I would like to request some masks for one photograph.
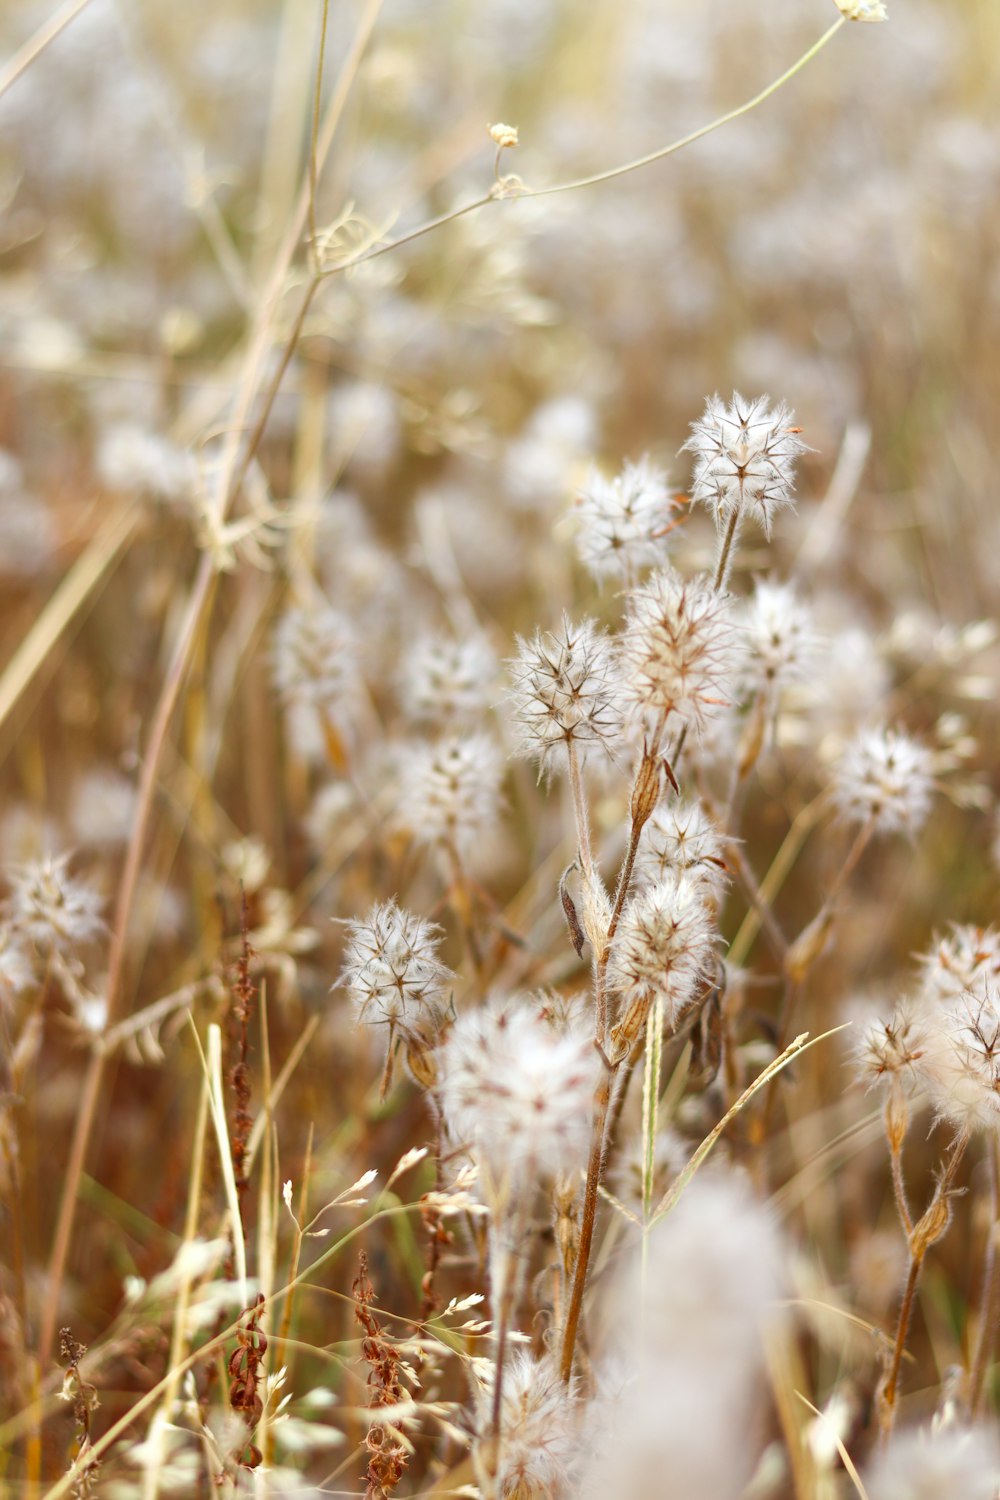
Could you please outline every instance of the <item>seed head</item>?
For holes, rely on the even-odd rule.
[[[483,635],[471,634],[459,640],[446,636],[428,636],[418,641],[407,653],[401,675],[401,695],[407,714],[413,721],[441,727],[467,724],[484,715],[492,700],[492,689],[497,667],[495,655]]]
[[[930,1006],[957,1000],[984,977],[1000,985],[1000,934],[991,928],[979,928],[969,925],[955,925],[947,937],[941,940],[932,951],[921,958],[922,995]]]
[[[963,1500],[994,1500],[1000,1480],[1000,1459],[995,1432],[984,1427],[966,1429],[954,1426],[932,1432],[922,1429],[896,1433],[865,1476],[865,1492],[871,1500],[941,1500],[945,1495]]]
[[[437,959],[440,928],[406,911],[392,900],[377,904],[363,920],[351,921],[339,983],[346,988],[356,1006],[359,1019],[368,1023],[402,1026],[419,1019],[421,1011],[437,1006],[453,974]]]
[[[925,1011],[911,1002],[902,999],[888,1020],[872,1020],[864,1026],[857,1044],[857,1063],[861,1080],[870,1088],[881,1086],[900,1088],[910,1094],[921,1082],[921,1066],[929,1044],[929,1028]]]
[[[870,822],[880,832],[899,831],[914,835],[926,820],[930,809],[933,786],[931,755],[924,746],[904,734],[888,729],[868,729],[862,731],[845,749],[834,776],[834,794],[841,813],[847,820],[859,823]]]
[[[622,698],[616,660],[610,639],[589,619],[574,625],[565,614],[559,630],[537,634],[531,643],[520,639],[518,656],[507,663],[514,684],[510,696],[521,754],[538,759],[542,771],[549,771],[562,750],[572,743],[582,759],[595,752],[613,755],[622,729]]]
[[[11,895],[6,905],[7,914],[14,928],[41,952],[66,957],[76,947],[98,937],[105,927],[100,914],[104,903],[100,894],[86,883],[71,876],[68,870],[70,854],[36,860],[10,874]]]
[[[888,20],[888,12],[883,0],[834,0],[840,11],[848,20],[869,23],[876,23]]]
[[[359,687],[357,638],[350,620],[338,610],[326,607],[315,609],[291,606],[280,618],[275,632],[273,650],[273,669],[275,684],[281,697],[289,704],[307,703],[327,713],[352,708],[358,695]]]
[[[958,996],[944,1000],[927,1013],[927,1039],[920,1067],[925,1086],[940,1115],[960,1128],[1000,1130],[1000,987],[990,975],[981,974]]]
[[[798,599],[792,585],[760,580],[745,613],[746,646],[746,674],[752,688],[773,697],[788,685],[803,680],[810,666],[815,652],[815,641],[810,613]]]
[[[666,555],[666,538],[675,520],[678,503],[669,488],[666,474],[652,465],[647,456],[636,463],[627,462],[619,475],[609,481],[594,468],[577,501],[577,547],[581,560],[599,582],[609,576],[633,579],[639,571],[663,562]]]
[[[691,729],[699,733],[707,721],[727,705],[740,651],[729,598],[715,591],[703,577],[686,580],[670,567],[656,573],[631,595],[621,649],[625,698],[647,725],[658,725],[666,715],[674,714]]]
[[[794,426],[794,413],[782,402],[772,411],[768,396],[748,400],[736,392],[728,408],[717,395],[707,398],[704,416],[692,424],[692,435],[682,447],[696,455],[691,500],[705,504],[713,513],[718,529],[723,531],[734,509],[742,518],[751,514],[769,538],[775,513],[783,507],[794,507],[794,458],[808,449]]]
[[[461,856],[469,852],[483,837],[493,831],[498,819],[502,765],[498,747],[487,734],[450,735],[437,742],[416,743],[407,751],[400,778],[399,821],[424,845],[442,844],[454,848]]]
[[[724,861],[724,844],[720,831],[697,801],[681,801],[657,808],[644,828],[635,865],[636,878],[652,883],[662,882],[673,876],[685,875],[703,890],[705,897],[719,899],[729,880]]]
[[[527,997],[512,996],[459,1016],[439,1054],[440,1100],[445,1121],[452,1138],[468,1145],[474,1156],[487,1167],[494,1180],[511,1179],[526,1186],[539,1175],[548,1176],[577,1167],[586,1155],[597,1060],[591,1040],[582,1032],[556,1032],[545,1018],[543,1008]]]
[[[500,1419],[503,1441],[499,1492],[503,1500],[541,1500],[566,1493],[571,1463],[579,1445],[575,1427],[575,1397],[572,1389],[566,1386],[550,1358],[537,1359],[519,1349],[504,1364]],[[480,1399],[480,1420],[484,1428],[489,1424],[492,1408],[493,1374],[491,1370],[484,1381]]]
[[[636,894],[625,909],[614,940],[608,966],[608,986],[619,995],[623,1016],[631,1007],[640,1007],[643,1014],[658,996],[663,999],[667,1021],[674,1027],[697,997],[706,977],[713,972],[718,936],[704,898],[704,886],[688,876],[672,874]]]

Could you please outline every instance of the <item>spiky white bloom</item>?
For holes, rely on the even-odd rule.
[[[979,928],[969,925],[954,925],[947,937],[941,939],[929,953],[921,956],[922,995],[930,1005],[956,1000],[978,980],[987,977],[1000,985],[1000,933],[991,928]]]
[[[943,1500],[947,1496],[957,1500],[994,1500],[1000,1483],[1000,1451],[994,1431],[985,1427],[965,1428],[952,1426],[933,1432],[921,1429],[897,1432],[864,1475],[865,1491],[870,1500]]]
[[[350,619],[339,611],[328,607],[312,608],[292,606],[279,619],[274,635],[272,662],[275,685],[281,698],[289,704],[309,704],[326,713],[350,712],[359,693],[358,644],[356,634]]]
[[[705,902],[704,886],[687,875],[668,874],[664,879],[636,893],[625,908],[612,947],[607,970],[609,988],[620,997],[620,1009],[635,1005],[647,1007],[658,997],[663,999],[666,1019],[675,1026],[714,970],[718,938],[716,927]]]
[[[759,580],[744,615],[745,640],[747,649],[745,669],[748,682],[754,689],[770,695],[778,694],[783,688],[804,678],[813,662],[816,645],[811,614],[798,598],[793,585]]]
[[[727,704],[741,650],[729,599],[712,588],[703,576],[685,580],[674,569],[661,569],[631,595],[621,647],[624,696],[647,727],[656,727],[671,713],[696,733]]]
[[[481,635],[473,633],[461,639],[440,635],[429,635],[417,641],[406,654],[400,677],[402,703],[408,716],[415,722],[443,726],[468,723],[482,717],[492,701],[492,689],[497,669],[496,657],[488,641]]]
[[[7,914],[16,930],[42,953],[66,956],[76,947],[99,936],[104,929],[101,913],[105,901],[99,892],[85,882],[70,875],[68,869],[70,854],[64,854],[57,857],[45,857],[12,872],[9,877],[11,894],[6,904]]]
[[[867,729],[860,732],[845,749],[834,773],[834,795],[841,814],[851,822],[871,823],[878,832],[917,832],[926,820],[930,810],[933,787],[931,754],[925,747],[905,734],[889,729]]]
[[[707,399],[704,417],[691,424],[692,434],[682,448],[696,455],[691,500],[705,504],[713,513],[718,529],[722,532],[734,511],[742,518],[751,514],[769,538],[775,512],[794,505],[794,459],[808,448],[794,427],[794,413],[782,402],[772,410],[767,396],[748,400],[735,391],[728,408],[717,394]]]
[[[502,1500],[544,1500],[565,1494],[571,1465],[578,1447],[575,1394],[561,1378],[553,1361],[547,1357],[538,1360],[524,1350],[517,1350],[504,1362],[500,1418],[502,1441],[500,1492]],[[491,1417],[494,1370],[485,1371],[479,1402],[481,1428],[486,1431]]]
[[[519,655],[507,663],[513,684],[510,696],[520,752],[539,761],[542,770],[549,770],[558,754],[572,743],[581,760],[596,751],[612,755],[622,733],[622,696],[616,660],[611,640],[589,619],[574,625],[565,614],[559,630],[537,634],[532,642],[518,639]]]
[[[371,1024],[405,1025],[427,1007],[432,1007],[442,999],[452,972],[436,957],[442,929],[400,908],[393,899],[375,905],[364,919],[351,921],[339,983],[346,988],[356,1006],[359,1019]]]
[[[182,506],[191,502],[197,493],[199,482],[198,468],[193,456],[167,439],[134,425],[122,424],[110,428],[102,435],[97,454],[98,472],[103,482],[111,489],[142,494],[165,505]]]
[[[96,768],[84,776],[75,787],[70,815],[70,820],[75,837],[82,843],[98,847],[106,847],[126,842],[131,833],[136,803],[136,789],[128,778],[109,768]]]
[[[487,733],[448,736],[437,742],[417,742],[407,749],[401,769],[398,820],[419,843],[445,845],[464,855],[495,828],[498,819],[503,768],[499,748]]]
[[[777,1221],[754,1197],[747,1185],[732,1173],[710,1170],[699,1173],[670,1215],[653,1229],[641,1264],[639,1255],[619,1283],[617,1317],[611,1320],[633,1379],[617,1401],[596,1403],[584,1430],[598,1450],[584,1465],[578,1500],[607,1500],[608,1496],[628,1496],[630,1500],[662,1500],[666,1496],[738,1500],[757,1464],[763,1442],[760,1423],[765,1395],[762,1387],[768,1332],[783,1318],[779,1301],[785,1289],[785,1253]]]
[[[529,997],[511,996],[460,1016],[439,1053],[440,1101],[445,1122],[453,1140],[466,1144],[495,1180],[513,1180],[526,1185],[539,1175],[547,1176],[576,1168],[586,1157],[597,1062],[592,1040],[583,1032],[558,1032],[548,1023],[540,1007]]]
[[[581,560],[598,581],[610,576],[632,579],[640,570],[662,563],[666,554],[666,537],[675,518],[677,503],[669,488],[667,475],[652,464],[647,456],[637,463],[627,462],[619,475],[609,480],[593,469],[577,501],[577,547]]]
[[[922,1064],[930,1042],[930,1027],[924,1007],[904,998],[896,1006],[888,1020],[870,1018],[861,1029],[856,1044],[856,1060],[861,1080],[870,1088],[884,1086],[910,1093],[923,1083]]]
[[[962,1129],[1000,1130],[1000,986],[990,975],[981,974],[959,995],[927,1010],[926,1040],[919,1067],[927,1091],[940,1116]]]
[[[665,880],[670,875],[686,875],[712,897],[718,900],[729,881],[724,861],[724,841],[718,828],[698,802],[678,801],[667,805],[658,806],[644,827],[635,864],[635,874],[638,881],[656,882]]]
[[[869,23],[876,23],[888,20],[888,9],[882,0],[835,0],[838,9],[848,20]]]

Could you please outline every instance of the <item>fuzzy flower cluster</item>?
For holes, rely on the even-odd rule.
[[[667,1023],[675,1027],[698,997],[707,977],[714,973],[718,940],[715,923],[706,904],[704,884],[687,875],[669,873],[662,879],[638,891],[626,906],[613,943],[608,964],[608,986],[619,998],[621,1039],[633,1040],[656,998],[662,999]]]
[[[724,859],[724,841],[719,830],[698,802],[684,800],[657,807],[644,827],[635,865],[635,877],[640,884],[661,882],[672,876],[684,875],[702,888],[707,898],[720,899],[729,879]]]
[[[914,834],[922,827],[930,811],[933,790],[932,757],[927,748],[905,734],[889,729],[864,729],[847,745],[834,772],[834,794],[839,811],[850,823],[870,823],[875,831]]]
[[[444,1119],[452,1139],[466,1145],[495,1180],[528,1181],[574,1169],[586,1159],[592,1098],[597,1079],[597,1058],[590,1038],[582,1031],[557,1029],[538,1003],[527,997],[514,996],[498,1000],[459,1016],[438,1056],[439,1094]]]
[[[630,597],[621,650],[624,696],[646,728],[658,732],[671,714],[696,733],[728,703],[740,655],[740,641],[729,600],[702,578],[686,579],[668,567],[657,572]]]
[[[296,606],[286,610],[278,622],[274,636],[272,661],[275,686],[283,700],[291,704],[308,704],[327,714],[351,710],[359,693],[358,644],[353,625],[347,616],[330,607],[313,609]]]
[[[406,911],[391,900],[377,904],[363,920],[350,921],[339,983],[347,989],[362,1021],[405,1028],[425,1010],[437,1006],[452,975],[437,957],[441,929]]]
[[[609,480],[593,469],[577,501],[577,547],[580,559],[598,581],[611,576],[631,580],[641,570],[663,562],[666,550],[665,539],[675,522],[678,503],[669,488],[667,476],[645,457],[637,463],[627,462],[620,474]]]
[[[773,698],[786,686],[804,680],[816,652],[811,615],[798,598],[793,585],[759,580],[746,609],[744,619],[746,647],[746,677],[751,688]]]
[[[951,1426],[935,1432],[918,1429],[897,1433],[864,1475],[865,1491],[870,1500],[940,1500],[946,1496],[964,1500],[994,1500],[1000,1485],[1000,1452],[995,1433],[989,1428]]]
[[[561,1378],[552,1358],[537,1359],[519,1348],[505,1363],[499,1422],[503,1436],[499,1493],[503,1500],[525,1500],[565,1494],[577,1446],[575,1394]],[[480,1392],[479,1409],[481,1427],[487,1431],[491,1415],[495,1369],[486,1372]]]
[[[408,748],[401,768],[398,819],[419,844],[443,846],[464,857],[495,828],[499,812],[503,769],[498,746],[486,733],[448,736],[436,742],[419,742]]]
[[[105,928],[102,918],[103,898],[97,890],[69,873],[70,854],[39,859],[14,871],[8,876],[11,893],[5,905],[5,913],[13,929],[22,940],[42,954],[68,957],[78,947],[98,937]]]
[[[582,761],[596,752],[613,755],[622,731],[622,694],[612,641],[589,619],[574,625],[565,614],[559,630],[537,634],[532,642],[518,639],[519,653],[508,665],[513,685],[510,697],[520,752],[539,761],[542,772],[549,771],[560,752],[572,748]]]
[[[414,722],[442,726],[468,724],[484,714],[489,707],[497,665],[493,650],[482,635],[472,634],[460,639],[440,635],[429,635],[421,639],[407,652],[401,677],[401,697],[408,715]]]
[[[720,532],[735,513],[739,520],[751,514],[769,538],[775,514],[782,508],[793,506],[795,458],[808,449],[794,424],[794,414],[783,402],[772,409],[766,396],[748,400],[736,392],[729,407],[716,395],[707,399],[704,416],[692,424],[692,434],[683,447],[695,455],[692,500],[705,504],[712,512]]]

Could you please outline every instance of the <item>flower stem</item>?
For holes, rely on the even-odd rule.
[[[605,1134],[614,1077],[618,1069],[605,1067],[595,1097],[590,1153],[585,1189],[580,1241],[561,1348],[560,1371],[563,1381],[568,1384],[572,1374],[576,1343],[595,1227],[598,1202],[598,1191],[604,1158]]]
[[[738,534],[741,516],[739,506],[733,506],[726,529],[722,536],[713,583],[713,587],[716,592],[724,592],[731,566],[732,552]]]

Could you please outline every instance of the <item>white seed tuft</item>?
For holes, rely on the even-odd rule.
[[[560,752],[572,744],[582,760],[596,751],[612,756],[622,732],[622,699],[617,664],[610,639],[589,619],[574,625],[565,614],[559,630],[537,634],[531,643],[520,639],[518,656],[507,663],[513,683],[510,696],[520,752],[538,760],[543,771],[549,771]]]
[[[871,823],[877,831],[916,833],[926,820],[930,810],[933,787],[931,753],[918,742],[902,733],[887,729],[862,730],[845,749],[834,775],[834,793],[841,814],[850,822]]]
[[[768,537],[776,511],[794,505],[794,459],[807,449],[794,426],[794,414],[783,402],[772,410],[767,397],[748,400],[736,392],[728,408],[717,395],[707,398],[704,416],[692,424],[692,435],[682,447],[696,456],[691,500],[705,504],[713,513],[718,529],[722,532],[735,510],[741,519],[751,514]]]

